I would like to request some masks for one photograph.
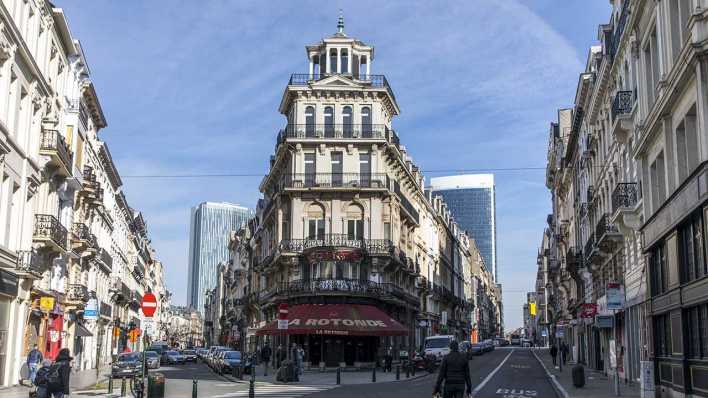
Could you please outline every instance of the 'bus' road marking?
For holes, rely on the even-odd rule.
[[[491,379],[503,366],[512,354],[514,353],[515,349],[512,349],[511,351],[504,359],[486,378],[473,390],[471,395],[474,397]]]

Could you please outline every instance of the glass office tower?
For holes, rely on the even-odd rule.
[[[496,220],[494,174],[469,174],[431,178],[431,187],[433,194],[442,196],[457,223],[474,238],[487,267],[498,283],[496,251]]]
[[[238,205],[226,203],[204,202],[191,209],[188,281],[188,304],[203,314],[206,291],[212,289],[216,286],[217,270],[219,263],[228,261],[229,257],[228,246],[230,232],[237,230],[249,220],[254,215],[253,211]]]

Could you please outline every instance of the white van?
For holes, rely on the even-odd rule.
[[[454,335],[435,335],[425,339],[424,352],[425,356],[431,355],[435,357],[436,361],[440,361],[444,356],[450,353],[450,349],[449,346],[451,342],[456,340]]]

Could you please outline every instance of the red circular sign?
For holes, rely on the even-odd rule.
[[[143,314],[147,317],[152,317],[155,313],[157,306],[157,302],[156,297],[153,293],[149,292],[143,295],[142,302],[141,306]]]
[[[288,308],[288,304],[286,303],[280,303],[278,307],[279,311],[278,318],[282,320],[287,320],[289,311]]]

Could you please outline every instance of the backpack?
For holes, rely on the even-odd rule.
[[[49,369],[46,375],[47,385],[48,391],[52,392],[56,392],[63,391],[63,384],[61,376],[59,371],[62,365],[60,364],[53,364]]]
[[[50,367],[41,367],[41,368],[37,370],[37,372],[35,376],[34,383],[35,386],[41,386],[46,385],[48,381],[47,379],[47,375],[49,371]]]

